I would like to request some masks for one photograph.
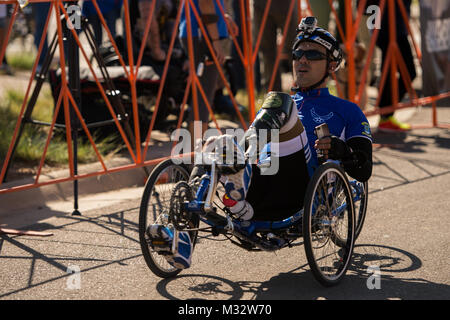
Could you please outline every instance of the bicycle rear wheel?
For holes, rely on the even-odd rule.
[[[309,182],[305,196],[305,202],[303,218],[303,234],[306,256],[314,277],[323,285],[328,287],[338,284],[345,275],[351,260],[355,237],[355,220],[352,194],[348,180],[342,168],[337,164],[328,162],[322,165],[317,169]]]
[[[163,278],[175,277],[181,270],[170,265],[163,256],[155,251],[149,246],[146,231],[148,226],[155,223],[165,225],[171,223],[169,214],[171,198],[174,189],[178,182],[183,181],[188,181],[189,174],[185,167],[181,165],[174,164],[171,159],[167,159],[156,166],[148,178],[146,184],[141,201],[139,219],[139,237],[142,252],[147,265],[154,274]],[[193,231],[189,234],[194,245],[196,239],[197,231]],[[198,227],[198,219],[196,225],[193,221],[193,227]]]
[[[356,225],[355,234],[355,240],[357,239],[361,232],[365,219],[367,210],[368,202],[368,183],[367,181],[363,183],[359,182],[356,182],[362,188],[360,197],[360,201],[354,202],[355,210]]]

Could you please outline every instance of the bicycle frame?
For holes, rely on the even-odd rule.
[[[304,209],[302,209],[286,219],[278,221],[241,221],[233,218],[228,215],[224,217],[216,213],[211,201],[216,191],[219,178],[219,173],[214,159],[211,165],[211,170],[206,170],[206,174],[202,178],[194,200],[184,204],[184,209],[193,214],[198,214],[200,220],[212,228],[212,233],[216,235],[229,233],[243,240],[252,244],[258,248],[265,251],[272,251],[280,249],[289,244],[285,243],[275,243],[257,235],[257,233],[282,232],[287,231],[291,228],[299,227],[302,221]],[[360,201],[362,190],[357,180],[350,181],[354,195],[353,201]],[[339,216],[346,208],[347,204],[344,204],[332,210],[332,216]],[[292,235],[297,239],[301,234]]]
[[[363,187],[361,186],[361,182],[360,182],[356,180],[350,180],[349,183],[352,188],[353,194],[354,192],[353,202],[356,202],[361,200],[362,195],[363,191]]]
[[[173,247],[173,243],[177,243],[176,237],[182,232],[184,237],[188,232],[194,250],[199,231],[215,236],[222,235],[233,244],[248,251],[262,251],[271,252],[288,247],[304,246],[307,261],[315,278],[326,287],[336,285],[344,277],[352,258],[355,240],[362,227],[367,207],[367,182],[350,182],[343,169],[339,164],[327,162],[317,168],[308,183],[304,198],[305,202],[302,209],[292,214],[289,218],[278,221],[240,221],[221,200],[224,190],[218,187],[219,177],[229,171],[217,156],[217,162],[203,163],[202,175],[194,175],[181,165],[174,163],[169,159],[161,163],[153,170],[146,183],[141,203],[139,217],[139,238],[145,261],[152,272],[159,277],[168,278],[176,276],[184,268],[172,263],[172,255],[179,253]],[[163,241],[154,233],[165,227],[175,235],[170,248],[170,238]],[[354,200],[360,200],[357,217],[355,213]],[[158,230],[149,228],[156,225]]]

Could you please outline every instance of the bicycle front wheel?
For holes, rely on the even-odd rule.
[[[314,277],[324,286],[333,286],[342,280],[348,268],[352,256],[355,237],[355,220],[352,194],[348,180],[342,168],[337,164],[328,162],[322,165],[317,169],[309,182],[305,196],[305,202],[303,218],[303,233],[306,256]]]

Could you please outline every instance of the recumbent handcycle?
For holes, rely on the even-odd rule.
[[[314,277],[324,286],[334,286],[342,280],[351,262],[355,240],[360,234],[366,214],[368,199],[368,183],[348,179],[341,163],[337,161],[328,161],[320,165],[310,178],[305,195],[303,209],[280,221],[242,221],[234,217],[230,211],[222,202],[224,191],[219,182],[221,172],[217,154],[211,152],[208,156],[210,161],[204,167],[205,174],[191,180],[187,165],[168,159],[158,164],[153,170],[147,180],[141,201],[139,219],[139,233],[141,248],[147,265],[154,274],[163,278],[174,277],[183,270],[169,264],[161,251],[157,250],[158,243],[150,239],[147,232],[149,225],[157,224],[172,227],[175,238],[179,232],[188,232],[193,245],[194,255],[197,236],[200,231],[215,236],[224,235],[234,244],[249,251],[259,250],[274,251],[289,247],[294,248],[303,241],[307,260]]]

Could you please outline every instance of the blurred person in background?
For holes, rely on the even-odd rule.
[[[7,32],[8,27],[10,19],[8,15],[8,5],[2,4],[0,4],[0,49],[1,51],[6,40]],[[4,73],[12,76],[12,72],[7,62],[6,57],[6,47],[5,49],[5,54],[3,58],[2,62],[0,66],[0,73]]]
[[[232,18],[227,14],[223,15],[215,0],[193,0],[194,4],[202,20],[202,23],[208,35],[214,51],[220,65],[223,66],[227,54],[224,46],[224,42],[229,36],[226,20],[231,27],[231,31],[234,35],[238,33],[238,29]],[[216,91],[220,84],[220,80],[219,73],[213,60],[210,52],[204,39],[192,9],[191,8],[190,13],[193,42],[195,71],[199,77],[200,83],[208,101],[208,104],[212,107]],[[198,115],[201,122],[201,132],[205,132],[208,128],[209,116],[209,111],[203,98],[199,91],[197,91],[198,101]],[[188,32],[187,19],[183,8],[179,29],[181,41],[186,52],[188,52]],[[203,137],[194,137],[194,122],[195,118],[192,97],[189,103],[188,124],[192,139],[192,143],[198,139]],[[225,10],[224,0],[220,0],[221,6]]]
[[[274,91],[282,91],[281,72],[280,67],[283,65],[280,63],[276,71],[273,87],[269,88],[270,83],[274,69],[277,55],[278,41],[278,33],[283,32],[287,19],[288,11],[291,1],[287,0],[280,0],[276,1],[272,1],[264,28],[259,49],[261,78],[261,86],[264,91],[270,89]],[[256,43],[258,35],[262,26],[262,22],[267,1],[259,0],[253,0],[254,17],[253,34],[253,41]],[[295,38],[295,31],[298,24],[298,14],[297,7],[295,4],[290,21],[282,53],[289,54],[290,50],[289,40]]]
[[[41,2],[43,3],[32,3],[31,5],[33,16],[35,22],[34,39],[34,43],[37,50],[40,44],[44,29],[46,21],[50,7],[50,3]],[[48,52],[48,38],[46,34],[37,68],[37,74],[41,70],[44,60]]]
[[[406,25],[397,2],[396,1],[395,10],[396,41],[402,57],[407,69],[411,83],[416,77],[416,73],[412,49],[408,39],[408,33]],[[381,71],[386,62],[390,38],[389,30],[388,7],[385,8],[381,21],[381,26],[376,44],[382,50],[382,60]],[[402,132],[411,130],[411,125],[400,121],[394,117],[394,112],[381,114],[378,129],[379,131],[390,132]],[[388,74],[382,92],[380,93],[381,97],[379,105],[380,109],[387,107],[392,106],[392,84],[390,74]],[[398,91],[398,102],[401,102],[407,91],[403,77],[400,73],[397,79]],[[402,0],[407,13],[409,19],[410,13],[411,0]],[[367,5],[373,4],[378,5],[380,1],[376,0],[370,0]]]
[[[174,5],[171,0],[156,0],[155,8],[150,25],[149,34],[147,38],[147,46],[150,50],[150,55],[153,60],[157,62],[161,62],[165,61],[167,52],[162,48],[162,43],[160,25],[159,20],[164,19],[172,12]],[[140,17],[137,21],[137,28],[142,38],[143,37],[149,14],[151,10],[153,0],[139,0],[138,2]]]
[[[120,17],[122,8],[123,0],[100,0],[102,1],[97,1],[97,3],[110,32],[114,39],[116,35],[116,22]],[[92,26],[97,45],[100,46],[103,41],[103,30],[101,22],[94,5],[91,1],[83,1],[82,14],[87,18],[90,25]]]

